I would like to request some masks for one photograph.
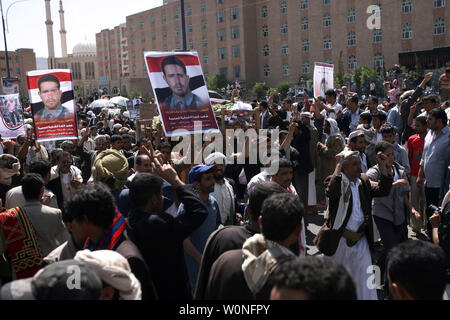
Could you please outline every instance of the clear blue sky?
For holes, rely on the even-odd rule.
[[[65,25],[67,33],[67,45],[68,53],[72,53],[73,46],[81,42],[88,42],[95,43],[95,34],[103,29],[111,28],[126,21],[126,16],[162,5],[163,0],[62,0],[65,13]],[[29,0],[22,2],[18,2],[10,7],[7,18],[10,33],[6,33],[8,50],[12,51],[21,48],[33,48],[37,57],[48,57],[48,52],[45,19],[46,21],[45,0]],[[51,0],[51,16],[53,23],[53,31],[56,57],[61,57],[59,6],[59,0]],[[5,19],[7,7],[18,0],[2,0]],[[0,31],[0,50],[4,52],[4,42],[3,33]]]

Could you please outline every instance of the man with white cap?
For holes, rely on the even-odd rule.
[[[380,167],[380,179],[378,184],[371,183],[367,176],[361,173],[360,154],[356,151],[344,151],[336,156],[337,165],[333,174],[326,179],[326,193],[329,198],[329,204],[326,216],[326,223],[329,229],[334,230],[340,236],[336,238],[332,237],[327,239],[319,236],[314,240],[320,251],[327,255],[345,267],[354,280],[357,291],[358,299],[367,300],[377,300],[376,288],[369,288],[370,279],[373,275],[368,268],[373,265],[370,252],[373,245],[373,241],[372,198],[377,197],[382,197],[389,194],[393,179],[385,165],[387,159],[381,152],[377,156],[377,160]]]
[[[119,300],[141,300],[142,297],[141,284],[134,274],[132,272],[129,264],[126,258],[121,255],[121,254],[111,250],[103,250],[91,251],[87,249],[82,251],[78,251],[74,258],[74,260],[84,263],[93,269],[102,281],[104,284],[100,300],[113,300],[118,292]]]
[[[213,175],[215,180],[214,191],[211,195],[216,199],[219,206],[220,213],[223,226],[224,225],[232,225],[236,223],[236,214],[235,210],[236,206],[236,195],[233,187],[228,179],[224,175],[225,170],[227,162],[225,155],[219,152],[216,152],[209,155],[205,160],[205,165],[216,165],[216,169]]]
[[[348,138],[348,142],[346,147],[343,151],[358,151],[360,154],[361,165],[361,169],[362,173],[366,173],[369,168],[368,167],[367,162],[367,158],[364,152],[365,152],[365,148],[367,143],[365,137],[364,131],[362,130],[358,130],[351,133]]]

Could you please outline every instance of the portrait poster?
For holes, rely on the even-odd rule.
[[[219,128],[212,108],[204,76],[198,56],[197,52],[145,52],[144,57],[149,77],[151,83],[161,119],[166,136],[176,136],[187,135],[195,133],[212,132],[218,132]],[[201,128],[194,128],[195,121],[201,123]]]
[[[314,97],[318,97],[320,96],[325,97],[325,92],[330,89],[334,89],[334,65],[330,64],[322,63],[317,63],[316,61],[314,71],[314,81],[313,79],[314,87]]]
[[[140,110],[141,100],[139,99],[132,99],[134,100],[129,100],[126,102],[127,106],[127,111],[129,112],[130,116],[131,119],[135,119],[140,117]]]
[[[22,134],[26,134],[23,111],[19,98],[19,94],[13,94],[9,95],[0,95],[0,114],[1,118],[0,129],[0,134],[2,138],[15,139],[18,135]]]
[[[63,69],[55,69],[53,70],[45,70],[31,71],[27,73],[28,88],[35,129],[36,139],[39,141],[50,141],[55,140],[78,139],[76,111],[76,104],[74,98],[74,94],[71,70]]]
[[[20,82],[18,78],[2,78],[2,93],[6,95],[14,94],[19,93],[19,88]]]

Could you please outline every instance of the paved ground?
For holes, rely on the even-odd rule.
[[[324,222],[324,215],[325,207],[318,206],[319,211],[318,214],[307,214],[305,219],[308,224],[306,231],[307,251],[307,255],[315,255],[320,254],[317,249],[313,243],[315,237],[319,231]],[[408,225],[408,236],[409,238],[417,240],[417,239],[424,240],[426,239],[425,233],[422,231],[418,238],[416,237],[412,237],[412,230]]]

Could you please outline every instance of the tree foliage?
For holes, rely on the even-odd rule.
[[[266,83],[264,82],[257,82],[253,87],[252,91],[256,96],[258,101],[260,101],[265,97],[267,88],[266,87]]]
[[[286,81],[278,84],[278,86],[277,90],[279,94],[280,94],[282,99],[286,98],[287,95],[290,88],[290,83]]]
[[[212,76],[211,76],[206,79],[206,83],[208,90],[216,91],[220,91],[221,89],[226,87],[228,84],[228,82],[225,76],[223,75],[214,75]]]

